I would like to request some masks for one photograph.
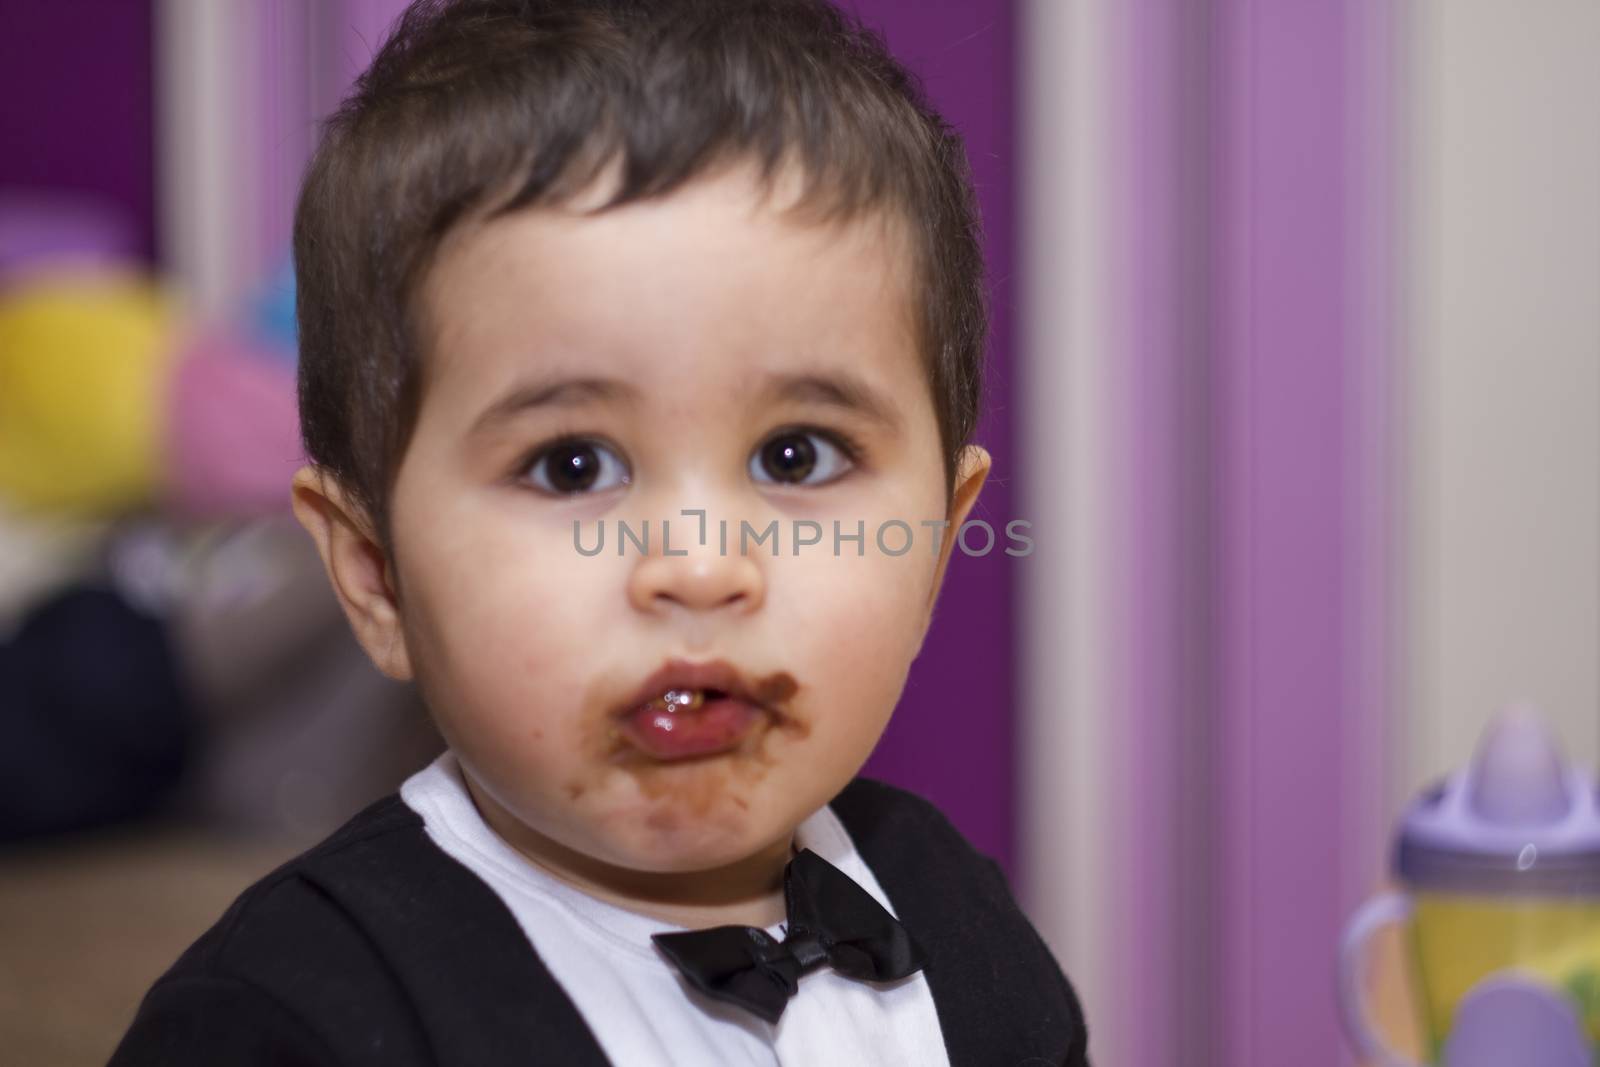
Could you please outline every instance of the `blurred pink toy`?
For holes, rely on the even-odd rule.
[[[287,513],[289,481],[302,461],[293,367],[255,351],[248,342],[215,331],[197,335],[182,350],[169,385],[166,437],[165,504],[181,515],[200,518]]]

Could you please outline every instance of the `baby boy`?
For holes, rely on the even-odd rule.
[[[1086,1064],[1086,1029],[1073,991],[990,862],[923,799],[857,776],[895,706],[926,631],[955,538],[990,469],[973,433],[986,322],[974,200],[961,144],[877,38],[823,0],[464,0],[413,3],[326,131],[303,188],[295,225],[302,430],[311,464],[294,479],[293,500],[359,641],[384,674],[416,683],[449,747],[437,761],[319,845],[256,884],[152,987],[113,1064],[992,1064]]]

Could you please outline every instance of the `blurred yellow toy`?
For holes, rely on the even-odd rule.
[[[111,515],[148,502],[158,479],[163,400],[168,367],[173,358],[176,317],[170,301],[155,283],[130,271],[43,275],[0,291],[0,492],[17,506],[86,515]]]

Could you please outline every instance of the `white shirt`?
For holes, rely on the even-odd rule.
[[[569,995],[610,1060],[621,1067],[698,1064],[883,1067],[896,1064],[947,1067],[948,1061],[932,995],[922,971],[894,983],[870,984],[836,975],[826,964],[804,976],[776,1026],[694,990],[649,939],[652,933],[684,929],[595,899],[551,875],[515,851],[484,822],[465,787],[455,755],[450,750],[402,784],[400,797],[423,818],[428,835],[442,850],[479,876],[507,905],[550,972]],[[834,813],[826,805],[796,828],[797,848],[809,848],[848,875],[893,914],[892,905]],[[777,939],[784,937],[781,923],[767,929]]]

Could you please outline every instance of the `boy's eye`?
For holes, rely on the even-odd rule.
[[[532,458],[525,468],[525,476],[538,488],[551,495],[566,495],[607,490],[629,482],[629,472],[624,462],[606,445],[587,439],[568,439],[544,448]]]
[[[787,430],[771,438],[758,449],[751,459],[750,471],[755,480],[768,483],[821,485],[833,481],[848,471],[854,463],[848,446],[826,434],[816,431]]]

